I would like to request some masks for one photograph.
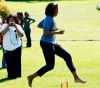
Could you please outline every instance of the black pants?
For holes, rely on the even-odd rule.
[[[30,37],[31,33],[31,30],[27,30],[29,31],[25,31],[25,35],[26,35],[27,42],[26,46],[29,47],[31,47],[31,35]]]
[[[21,77],[21,47],[18,48],[12,51],[5,51],[5,53],[4,53],[7,66],[8,78],[14,78]]]
[[[54,68],[55,60],[55,54],[59,56],[64,59],[67,65],[71,72],[77,71],[76,70],[73,64],[72,59],[69,53],[60,46],[61,45],[56,44],[48,43],[41,41],[40,40],[40,45],[43,51],[44,57],[45,57],[46,65],[44,66],[39,70],[37,72],[38,75],[41,76],[47,72],[53,69]]]

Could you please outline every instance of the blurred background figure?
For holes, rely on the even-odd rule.
[[[23,17],[23,13],[21,12],[17,12],[17,17],[18,23],[23,29],[23,20],[24,22]]]
[[[5,14],[5,16],[3,20],[3,23],[6,23],[7,21],[7,17],[8,19],[9,14]]]
[[[6,68],[6,63],[4,55],[3,42],[3,37],[0,33],[0,43],[3,54],[2,55],[2,68]],[[0,17],[0,31],[1,29],[1,28],[3,24],[2,17]]]
[[[27,47],[31,47],[32,43],[31,42],[31,31],[30,24],[34,23],[36,21],[34,19],[30,18],[29,19],[29,14],[30,13],[26,12],[24,14],[25,18],[24,16],[24,25],[23,29],[24,29],[27,41],[26,46]]]
[[[0,30],[2,25],[3,21],[2,23],[2,18],[0,16]]]

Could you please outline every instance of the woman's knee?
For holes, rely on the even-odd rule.
[[[54,65],[47,65],[45,66],[49,69],[47,70],[52,70],[54,67]]]

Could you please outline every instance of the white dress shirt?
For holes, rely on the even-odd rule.
[[[22,42],[20,37],[18,35],[14,26],[10,26],[8,31],[7,32],[3,37],[3,48],[8,51],[12,51],[16,49],[21,46],[22,43],[20,42]],[[24,32],[21,26],[17,24],[15,24],[20,32],[24,34]],[[6,23],[4,24],[3,24],[1,29],[0,31],[1,33],[4,29],[5,31],[5,28],[9,25]]]

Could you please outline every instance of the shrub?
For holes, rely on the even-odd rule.
[[[0,0],[0,2],[4,1],[6,0]]]
[[[3,1],[4,2],[0,2],[0,16],[3,18],[5,18],[5,15],[8,13],[10,13],[10,11],[7,6],[5,2]]]
[[[59,0],[5,0],[8,1],[61,1]]]
[[[100,11],[100,4],[96,6],[96,8],[99,12]]]

